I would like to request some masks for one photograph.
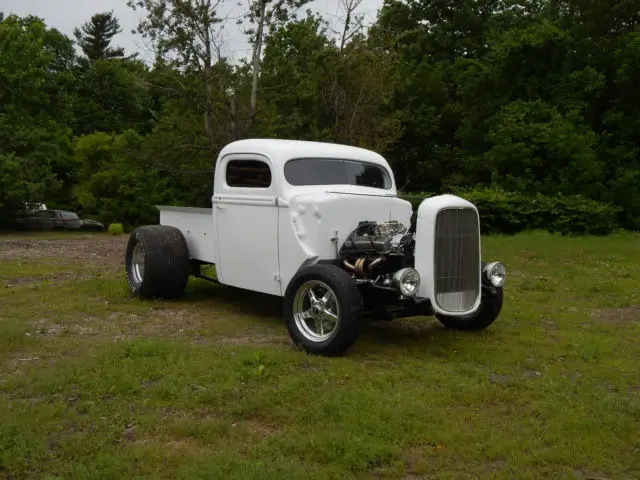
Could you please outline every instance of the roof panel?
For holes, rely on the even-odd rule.
[[[225,146],[220,153],[220,157],[230,154],[247,153],[259,153],[268,156],[273,162],[281,165],[292,158],[307,157],[337,158],[356,159],[382,165],[389,169],[389,165],[385,158],[373,151],[353,146],[331,143],[296,140],[274,139],[265,139],[256,138],[235,141]]]

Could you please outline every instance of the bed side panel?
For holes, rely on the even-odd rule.
[[[189,247],[190,256],[195,259],[210,263],[216,263],[216,252],[212,208],[173,207],[169,206],[157,206],[160,212],[160,224],[172,226],[177,228],[181,231],[185,238]]]

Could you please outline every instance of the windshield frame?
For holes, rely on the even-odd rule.
[[[344,186],[364,188],[368,188],[385,191],[392,191],[394,187],[393,178],[392,174],[386,166],[378,163],[352,158],[330,157],[295,157],[287,160],[282,167],[284,181],[289,185],[293,187],[311,187],[334,186]],[[376,168],[382,172],[384,185],[381,187],[369,185],[361,185],[353,183],[304,183],[300,184],[292,183],[288,177],[287,172],[287,168],[290,163],[302,160],[306,161],[335,162],[339,162],[344,164],[349,163],[353,163],[365,166]]]

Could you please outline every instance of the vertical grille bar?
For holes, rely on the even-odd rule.
[[[463,312],[473,308],[480,292],[480,271],[479,230],[478,218],[474,210],[469,208],[448,208],[439,212],[436,218],[434,258],[434,284],[437,305],[444,310],[452,312]]]

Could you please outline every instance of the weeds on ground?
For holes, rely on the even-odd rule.
[[[485,332],[449,332],[432,318],[414,318],[366,325],[354,348],[341,358],[313,357],[294,350],[288,338],[277,299],[191,280],[185,297],[171,301],[141,301],[130,297],[120,265],[93,263],[88,276],[76,276],[75,264],[31,256],[19,261],[2,260],[0,271],[10,287],[0,288],[0,459],[1,474],[15,478],[122,477],[179,478],[519,478],[640,478],[640,377],[637,360],[640,352],[640,236],[629,234],[600,238],[567,238],[535,233],[484,239],[483,258],[504,261],[509,270],[503,315]]]

